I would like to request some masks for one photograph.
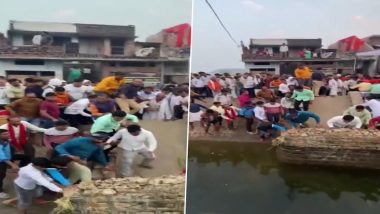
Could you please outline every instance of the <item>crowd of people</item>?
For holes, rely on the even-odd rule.
[[[139,166],[150,169],[152,168],[151,162],[155,159],[155,152],[157,145],[157,141],[153,133],[145,129],[139,124],[139,120],[158,120],[165,121],[183,119],[188,109],[188,85],[166,85],[148,86],[141,80],[135,80],[127,84],[123,73],[117,73],[105,78],[96,84],[92,84],[89,80],[75,79],[67,83],[62,80],[55,78],[46,81],[35,78],[28,78],[23,82],[17,79],[8,79],[0,76],[0,115],[1,119],[0,130],[0,199],[6,199],[10,197],[3,188],[3,182],[8,172],[14,171],[19,173],[14,182],[14,187],[17,197],[3,202],[8,204],[16,202],[20,213],[25,213],[30,204],[46,190],[60,193],[68,186],[82,182],[90,181],[93,177],[94,168],[100,168],[103,176],[108,171],[117,171],[122,176],[134,176],[132,166],[137,155],[143,155],[143,160]],[[41,157],[36,157],[36,148],[46,148],[46,153]],[[114,160],[117,154],[121,164],[116,165]],[[117,146],[122,152],[114,152]]]
[[[273,75],[265,73],[248,73],[232,75],[228,73],[211,75],[204,72],[194,73],[191,81],[192,97],[189,112],[190,129],[193,130],[198,123],[205,129],[205,133],[210,134],[209,130],[212,125],[217,134],[225,122],[225,128],[232,130],[236,129],[236,120],[245,120],[245,129],[248,134],[259,134],[261,140],[277,136],[274,134],[289,129],[309,126],[306,122],[310,119],[314,119],[317,126],[321,125],[321,118],[315,113],[310,111],[309,108],[318,96],[344,96],[350,91],[359,91],[365,99],[363,104],[350,107],[339,115],[328,120],[326,126],[333,128],[377,128],[380,120],[380,100],[380,80],[379,76],[371,77],[359,74],[353,75],[342,75],[338,74],[326,75],[319,69],[315,71],[304,65],[299,65],[295,70],[293,75]],[[212,100],[212,104],[208,101]]]

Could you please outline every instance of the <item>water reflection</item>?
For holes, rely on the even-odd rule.
[[[321,192],[326,194],[331,201],[344,201],[348,197],[353,201],[361,201],[365,203],[375,203],[379,201],[380,195],[380,172],[360,170],[352,170],[332,168],[305,167],[282,164],[277,161],[274,149],[267,144],[250,144],[210,142],[190,142],[189,149],[189,166],[188,197],[199,193],[200,194],[202,190],[195,187],[201,183],[200,177],[203,172],[202,179],[208,176],[213,177],[212,173],[219,173],[224,176],[228,177],[229,185],[236,189],[240,186],[252,186],[257,184],[242,183],[240,176],[243,177],[249,175],[248,182],[255,179],[254,173],[258,174],[256,177],[260,177],[262,184],[270,187],[271,183],[275,183],[279,188],[284,190],[281,196],[277,195],[274,197],[286,198],[287,203],[291,203],[297,200],[302,200],[309,195],[311,201],[314,196],[317,201]],[[231,178],[225,173],[232,173],[229,171],[233,171],[237,183],[233,183],[235,178]],[[221,188],[216,190],[220,194],[225,194]],[[255,191],[256,187],[248,191]],[[267,194],[281,194],[275,192]],[[191,184],[195,189],[193,193]],[[207,168],[207,170],[199,170],[203,168]],[[347,213],[356,213],[350,212],[347,208]],[[342,199],[343,194],[346,198]],[[207,191],[213,191],[211,188]],[[341,204],[343,208],[346,205]],[[231,188],[227,191],[232,191]]]

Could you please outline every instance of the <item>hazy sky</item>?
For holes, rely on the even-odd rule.
[[[12,0],[3,1],[0,10],[0,32],[5,32],[8,28],[9,20],[34,21],[62,22],[75,23],[105,24],[122,25],[135,25],[138,40],[143,41],[148,36],[156,33],[165,28],[184,23],[191,23],[191,14],[192,4],[191,0],[98,0]]]
[[[380,0],[374,0],[264,0],[209,0],[225,24],[237,41],[243,40],[247,46],[250,38],[322,38],[323,45],[326,47],[340,39],[352,35],[356,35],[360,37],[365,37],[374,34],[380,34]],[[208,7],[204,0],[194,0],[192,63],[192,71],[196,72],[200,70],[211,71],[220,68],[236,68],[243,67],[241,60],[241,49],[234,44],[220,26],[216,18]]]

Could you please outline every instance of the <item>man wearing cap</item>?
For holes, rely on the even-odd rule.
[[[49,93],[54,93],[54,89],[57,87],[61,87],[63,85],[63,81],[57,78],[52,78],[54,79],[50,79],[47,86],[44,90],[42,94],[43,97],[46,97],[46,94]]]
[[[140,111],[141,107],[136,101],[136,98],[138,98],[138,92],[143,88],[144,84],[145,83],[141,80],[135,80],[130,84],[124,86],[120,89],[119,98],[116,98],[116,101],[119,106],[121,110],[125,111],[127,113],[134,114]]]

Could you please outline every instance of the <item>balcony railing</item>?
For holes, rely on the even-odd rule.
[[[290,60],[302,60],[300,59],[309,60],[304,57],[304,56],[292,54],[287,55],[289,56],[284,56],[280,53],[267,53],[263,52],[257,53],[252,53],[246,52],[242,54],[242,60]],[[312,57],[309,59],[335,59],[336,57],[336,53],[334,52],[323,52],[320,54],[312,54]]]

